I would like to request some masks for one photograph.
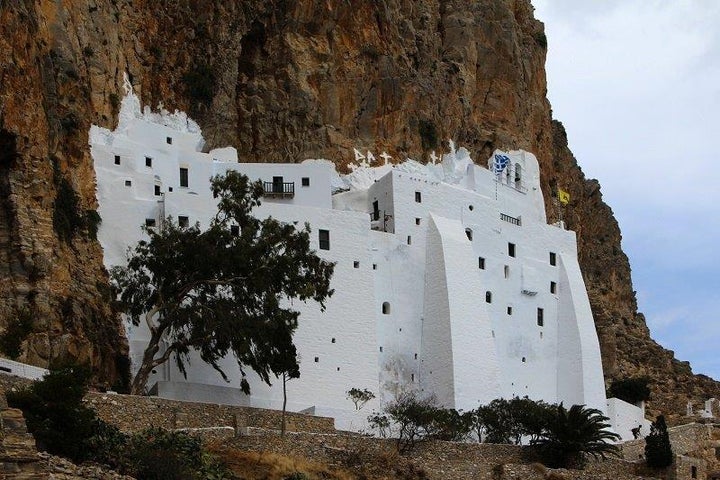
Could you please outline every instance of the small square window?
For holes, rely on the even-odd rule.
[[[173,192],[173,187],[168,187],[168,191],[171,192]]]
[[[336,339],[334,338],[332,338],[331,341],[331,343],[336,343]]]
[[[416,225],[420,225],[421,223],[421,218],[415,218],[415,223]]]
[[[301,181],[301,185],[304,187],[309,187],[310,185],[310,178],[308,177],[302,177]]]
[[[178,216],[178,225],[183,228],[187,228],[189,225],[189,217],[187,216]]]
[[[508,243],[508,255],[511,257],[515,257],[516,255],[516,245],[513,243]]]
[[[126,187],[128,187],[132,186],[132,181],[130,180],[125,180],[124,184],[125,184]]]
[[[319,239],[319,248],[322,250],[330,250],[330,243],[329,230],[322,230],[322,229],[318,231]]]
[[[537,308],[537,325],[542,327],[544,324],[544,312],[543,308]]]
[[[145,159],[145,163],[146,167],[152,167],[152,158],[146,156]]]
[[[481,257],[478,257],[478,268],[484,270],[485,268],[485,258]]]
[[[155,227],[156,225],[156,219],[152,218],[146,218],[145,221],[145,226],[148,227]]]
[[[354,261],[353,263],[353,267],[356,268],[356,269],[360,267],[360,262],[358,261]]]
[[[182,166],[179,170],[180,180],[180,186],[183,187],[188,187],[189,185],[189,175],[188,168],[183,168]]]
[[[168,144],[172,144],[173,142],[173,141],[172,137],[166,137],[166,143]]]
[[[557,286],[556,282],[552,281],[550,283],[550,293],[555,294],[557,291]]]
[[[232,235],[237,236],[240,234],[240,229],[238,225],[231,225],[230,230]]]
[[[154,195],[156,196],[160,196],[161,194],[161,189],[160,185],[155,185],[154,188]]]
[[[317,363],[319,362],[319,357],[315,356],[317,357],[314,357],[314,362]]]
[[[556,253],[554,252],[549,252],[549,261],[551,266],[556,266]]]
[[[507,309],[507,313],[508,315],[512,315],[513,309],[511,306],[508,306]]]
[[[114,164],[116,165],[120,165],[121,163],[121,159],[120,155],[115,155],[114,158]]]
[[[417,191],[415,193],[415,202],[417,203],[421,203],[422,201],[422,197],[421,192]]]

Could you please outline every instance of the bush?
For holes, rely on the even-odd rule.
[[[642,401],[646,401],[650,398],[651,392],[649,386],[650,380],[646,377],[638,377],[628,379],[614,380],[611,384],[608,391],[608,396],[617,398],[632,404],[636,404]]]
[[[33,322],[31,312],[26,308],[22,308],[17,312],[15,317],[9,320],[5,331],[0,336],[0,350],[10,358],[17,359],[22,353],[21,347],[22,343],[32,331]]]
[[[664,468],[673,464],[673,453],[665,421],[664,416],[660,415],[652,424],[650,434],[645,437],[645,457],[648,466],[654,468]]]

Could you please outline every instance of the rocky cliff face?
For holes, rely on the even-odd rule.
[[[562,125],[553,121],[547,97],[544,64],[547,45],[542,23],[534,19],[530,0],[384,0],[164,1],[94,0],[74,3],[60,0],[53,2],[0,2],[0,272],[0,326],[30,313],[34,329],[23,344],[23,358],[41,365],[56,357],[90,360],[107,381],[115,380],[124,348],[120,323],[107,304],[107,276],[102,267],[100,246],[92,239],[94,179],[86,138],[90,122],[111,128],[116,119],[123,72],[128,71],[144,103],[186,110],[200,123],[211,147],[235,144],[243,161],[290,162],[316,156],[331,159],[342,167],[352,159],[352,148],[388,153],[396,158],[427,156],[432,150],[443,151],[443,139],[452,138],[482,160],[496,148],[532,150],[539,158],[550,217],[558,216],[550,195],[558,186],[572,193],[572,201],[562,214],[571,228],[577,230],[582,262],[594,310],[608,379],[647,373],[658,384],[656,397],[670,410],[684,411],[686,399],[720,394],[717,383],[691,374],[689,367],[651,341],[642,314],[638,314],[627,259],[620,248],[620,231],[609,207],[603,203],[598,182],[586,179],[569,150]],[[78,196],[77,204],[67,200],[69,186]]]

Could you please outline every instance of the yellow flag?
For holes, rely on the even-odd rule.
[[[558,198],[561,204],[563,205],[567,205],[570,201],[570,194],[562,189],[558,189]]]

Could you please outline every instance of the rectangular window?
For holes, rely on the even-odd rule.
[[[156,220],[153,218],[149,218],[145,219],[145,226],[148,227],[155,227],[156,225]]]
[[[132,181],[130,180],[125,180],[125,186],[128,187],[132,186]]]
[[[515,257],[516,255],[516,245],[513,243],[508,243],[508,255],[511,257]]]
[[[283,188],[284,178],[281,176],[273,176],[272,187],[273,185],[273,193],[283,194]]]
[[[508,306],[507,309],[507,313],[508,315],[512,315],[513,310],[511,306]]]
[[[379,203],[376,199],[372,204],[373,208],[372,215],[372,220],[377,222],[380,218]]]
[[[156,196],[160,196],[161,194],[161,189],[160,185],[155,185],[154,188],[154,195]]]
[[[178,216],[178,225],[183,228],[187,228],[189,225],[189,217],[187,216]]]
[[[543,308],[537,308],[537,325],[542,327],[544,324],[544,312]]]
[[[415,218],[415,223],[416,225],[420,225],[421,223],[421,218]]]
[[[422,201],[422,199],[421,192],[417,191],[415,193],[415,202],[417,203],[421,203]]]
[[[411,236],[407,236],[407,244],[410,245],[411,245],[412,241],[412,240]]]
[[[114,164],[116,165],[120,165],[121,161],[121,159],[120,155],[115,155],[114,158]]]
[[[145,159],[145,163],[146,167],[152,167],[152,158],[146,156]]]
[[[552,281],[550,283],[550,293],[555,294],[557,291],[557,286],[556,282]]]
[[[310,178],[308,177],[302,177],[301,181],[301,185],[304,187],[309,187],[310,185]]]
[[[319,248],[322,250],[329,250],[330,248],[330,240],[329,231],[327,230],[322,230],[322,229],[318,231],[319,235]]]
[[[377,264],[373,264],[372,267],[373,270],[377,270]]]
[[[180,170],[180,186],[183,187],[188,187],[189,185],[189,181],[188,168],[185,168],[181,167]]]
[[[353,264],[354,268],[356,268],[356,269],[360,267],[360,262],[358,261],[354,261]]]
[[[481,257],[478,257],[478,268],[484,270],[485,268],[485,258]]]
[[[173,141],[172,137],[166,137],[166,143],[168,144],[172,144],[173,142]]]
[[[556,266],[556,253],[554,252],[549,252],[549,261],[551,266]]]

